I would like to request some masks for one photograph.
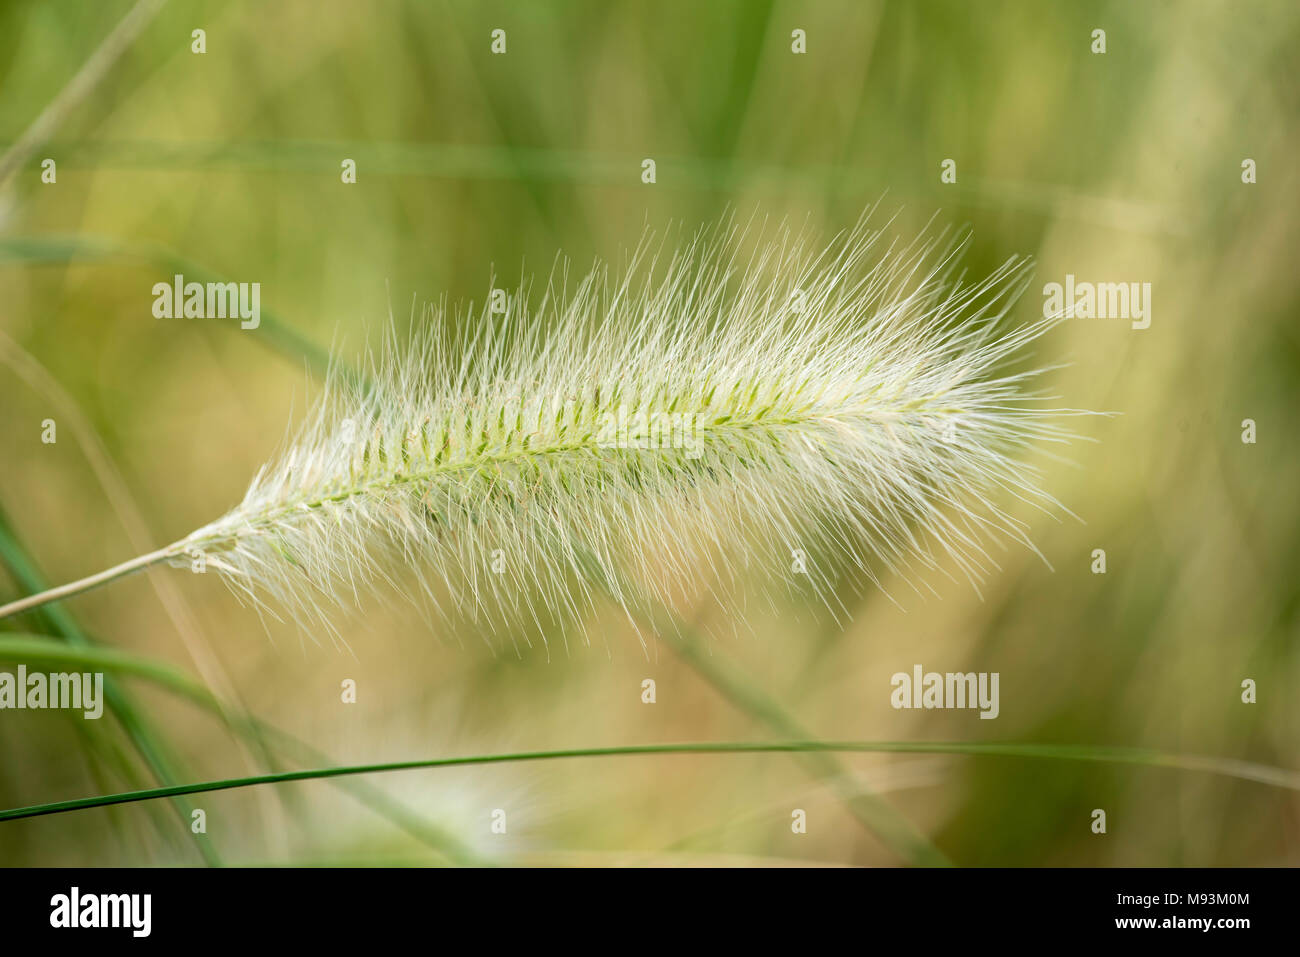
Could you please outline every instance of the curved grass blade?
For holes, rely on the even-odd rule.
[[[583,758],[656,755],[810,753],[832,754],[867,753],[952,754],[1014,758],[1067,760],[1154,767],[1203,772],[1300,792],[1300,772],[1238,760],[1122,747],[1047,744],[887,741],[780,741],[776,742],[703,742],[565,749],[476,755],[373,764],[319,768],[202,782],[47,803],[0,811],[0,822],[168,797],[236,789],[254,786],[397,771]]]

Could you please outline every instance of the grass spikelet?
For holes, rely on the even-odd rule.
[[[331,609],[355,604],[377,586],[424,594],[444,612],[491,622],[573,620],[607,593],[624,606],[667,604],[755,566],[788,581],[793,551],[804,554],[809,582],[828,593],[817,569],[827,555],[847,556],[874,578],[885,568],[914,584],[951,568],[978,585],[992,566],[986,546],[1009,538],[1029,545],[1026,526],[1002,507],[1011,498],[1059,511],[1021,455],[1030,446],[1069,438],[1057,421],[1073,411],[1049,408],[1031,386],[1042,370],[1022,367],[1024,351],[1054,320],[1014,324],[1006,316],[1027,283],[1029,263],[1012,257],[982,280],[968,284],[957,269],[965,237],[931,231],[904,245],[864,221],[821,248],[783,229],[764,240],[732,220],[679,246],[645,241],[619,276],[599,264],[570,292],[559,269],[533,309],[527,287],[510,297],[504,313],[430,308],[406,341],[389,332],[360,377],[331,372],[320,398],[283,453],[259,472],[234,510],[146,559],[186,563],[198,552],[241,593],[305,621],[331,622]]]

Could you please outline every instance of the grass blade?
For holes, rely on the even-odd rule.
[[[696,755],[793,753],[800,754],[901,753],[912,754],[953,754],[1015,758],[1066,760],[1157,767],[1209,773],[1300,792],[1300,772],[1238,760],[1119,747],[1050,744],[887,741],[778,741],[774,742],[704,742],[567,749],[475,755],[372,764],[319,768],[202,782],[47,803],[0,811],[0,822],[162,798],[235,789],[261,785],[410,770],[584,758],[657,755]]]

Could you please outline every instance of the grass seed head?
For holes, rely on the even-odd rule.
[[[618,276],[599,264],[571,291],[558,272],[531,309],[527,287],[509,298],[504,312],[429,309],[406,340],[390,331],[361,374],[330,373],[321,397],[281,457],[261,470],[236,509],[184,540],[239,590],[259,602],[268,597],[299,619],[329,622],[332,607],[354,604],[377,585],[421,592],[443,611],[500,626],[512,617],[546,631],[549,622],[571,621],[609,597],[630,611],[701,596],[744,570],[763,569],[771,582],[802,576],[829,601],[834,597],[823,572],[831,555],[855,563],[876,581],[887,571],[914,585],[936,570],[963,575],[977,585],[992,567],[987,544],[1011,538],[1029,545],[1025,524],[1005,509],[1016,499],[1050,512],[1060,510],[1021,455],[1030,447],[1069,438],[1059,421],[1072,411],[1050,408],[1032,386],[1042,370],[1022,366],[1024,347],[1051,326],[1051,318],[1016,324],[1007,317],[1028,279],[1029,263],[1013,257],[978,282],[965,282],[956,269],[966,238],[933,231],[902,244],[865,221],[823,246],[781,228],[763,238],[733,220],[684,242],[645,240]]]

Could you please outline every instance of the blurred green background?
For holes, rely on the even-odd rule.
[[[482,299],[493,268],[510,284],[568,254],[580,273],[596,255],[616,263],[648,227],[707,225],[731,209],[836,232],[879,200],[904,239],[933,216],[975,230],[967,264],[976,277],[1018,252],[1040,264],[1016,318],[1040,315],[1042,283],[1078,278],[1153,283],[1151,328],[1116,320],[1067,320],[1036,347],[1062,405],[1121,414],[1086,420],[1064,463],[1043,456],[1044,486],[1080,517],[1056,523],[1008,500],[1052,566],[1011,547],[984,591],[936,579],[941,599],[908,595],[901,608],[844,572],[845,621],[784,590],[738,633],[715,619],[701,661],[639,642],[615,608],[582,623],[588,642],[486,646],[470,628],[427,622],[396,598],[342,623],[351,651],[257,618],[212,578],[162,568],[65,602],[65,619],[26,616],[3,627],[92,638],[175,666],[320,753],[271,748],[142,680],[122,680],[143,731],[54,712],[0,712],[0,806],[12,807],[157,783],[238,776],[277,766],[355,763],[499,751],[680,741],[777,738],[768,703],[821,739],[1007,741],[1136,746],[1300,768],[1295,410],[1300,370],[1296,301],[1299,6],[1294,3],[767,2],[238,2],[165,2],[80,97],[56,101],[134,3],[8,0],[0,5],[0,155],[19,158],[0,188],[0,498],[8,534],[0,601],[23,591],[13,557],[25,553],[51,584],[79,577],[181,536],[231,507],[311,396],[311,347],[357,349],[418,302]],[[1300,863],[1300,799],[1294,790],[1171,768],[970,756],[851,756],[837,788],[788,755],[613,758],[401,773],[365,778],[365,802],[324,781],[202,795],[207,848],[163,801],[0,824],[0,864],[365,863],[485,860],[531,864],[898,863],[902,861],[846,809],[845,791],[880,793],[954,863],[970,865],[1271,865]],[[262,285],[263,328],[152,318],[151,286],[182,270]],[[914,666],[1001,673],[1001,715],[891,709],[889,677]],[[791,834],[791,809],[808,811],[808,834]],[[1091,833],[1092,809],[1107,810],[1107,834]],[[40,442],[43,419],[58,421],[57,444]],[[1256,160],[1258,184],[1241,183],[1242,159]],[[357,161],[357,183],[340,183],[342,159]],[[657,704],[640,702],[645,677],[657,680]],[[490,833],[495,808],[508,812],[508,833]],[[357,704],[339,701],[345,678],[358,682]],[[640,182],[645,157],[657,160],[657,183]],[[1107,574],[1090,573],[1095,548],[1107,551]],[[792,30],[806,30],[807,54],[791,53]],[[1244,418],[1257,421],[1257,444],[1240,441]],[[1258,703],[1240,701],[1245,678],[1258,682]],[[57,183],[40,182],[45,157],[57,161]],[[940,163],[952,158],[958,182],[940,183]],[[506,30],[506,54],[489,51],[496,28]],[[191,53],[191,31],[202,28],[207,53]],[[1106,53],[1090,52],[1096,28],[1106,30]],[[141,758],[140,734],[164,755]]]

